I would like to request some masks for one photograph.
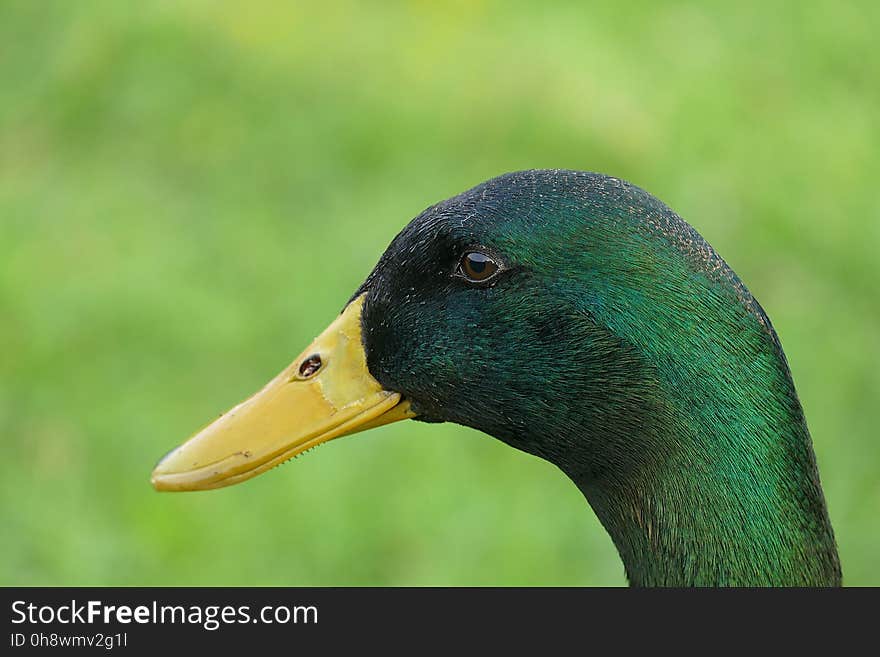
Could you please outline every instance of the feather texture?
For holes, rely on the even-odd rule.
[[[760,305],[726,263],[690,225],[652,195],[626,182],[597,174],[545,169],[507,174],[431,207],[414,219],[393,241],[357,294],[366,293],[363,332],[369,370],[383,385],[406,396],[424,421],[451,421],[476,428],[559,466],[580,488],[617,545],[632,585],[838,585],[842,575],[819,481],[810,436],[778,337]],[[488,285],[474,286],[453,275],[461,254],[476,248],[500,262],[503,270]]]

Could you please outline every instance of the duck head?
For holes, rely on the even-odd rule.
[[[499,177],[422,211],[393,241],[337,319],[263,390],[222,416],[164,458],[152,473],[157,490],[201,490],[242,482],[326,440],[407,418],[467,425],[556,464],[580,487],[613,537],[634,583],[748,583],[774,581],[775,573],[807,568],[806,583],[834,577],[836,558],[809,437],[780,344],[766,315],[734,273],[692,227],[654,197],[625,181],[597,174],[557,170],[517,172]],[[743,566],[695,566],[688,550],[704,550],[710,542],[742,551]],[[811,522],[797,535],[773,527],[784,513]],[[756,558],[766,571],[767,554],[782,551],[785,563],[750,579]],[[769,511],[765,491],[772,490]]]

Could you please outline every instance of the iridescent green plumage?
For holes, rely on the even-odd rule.
[[[567,171],[529,171],[502,176],[425,210],[395,239],[358,293],[366,292],[362,326],[369,370],[385,388],[403,393],[423,420],[455,422],[476,428],[558,465],[582,490],[616,544],[633,585],[839,585],[840,569],[806,424],[779,341],[763,310],[727,265],[693,229],[657,199],[628,183],[601,175]],[[473,286],[452,275],[459,258],[471,248],[490,253],[505,265],[490,285]]]

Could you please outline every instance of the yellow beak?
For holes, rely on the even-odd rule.
[[[152,473],[152,485],[159,491],[207,490],[235,484],[255,476],[311,448],[329,440],[415,416],[401,394],[385,390],[368,372],[361,336],[361,314],[364,298],[361,294],[301,355],[261,390],[217,419],[162,459]]]

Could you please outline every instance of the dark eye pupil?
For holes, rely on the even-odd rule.
[[[480,274],[485,271],[490,261],[484,255],[473,253],[467,256],[470,267],[473,272]]]
[[[472,281],[483,281],[488,279],[494,275],[498,270],[498,265],[488,256],[482,253],[476,252],[469,252],[462,259],[461,268],[465,278]]]

